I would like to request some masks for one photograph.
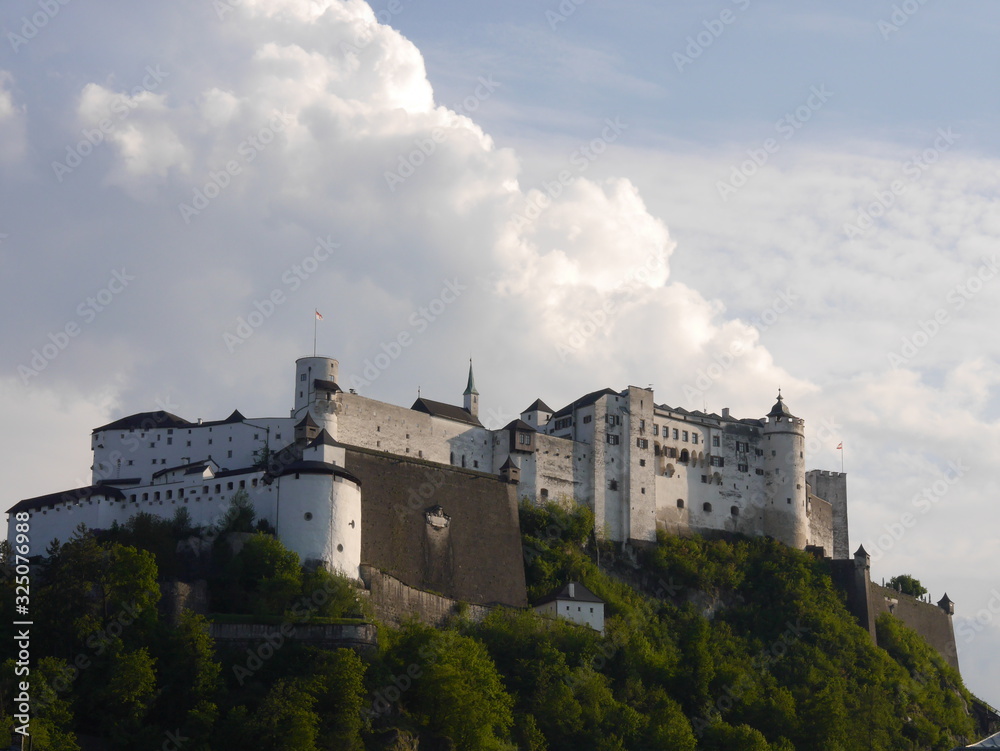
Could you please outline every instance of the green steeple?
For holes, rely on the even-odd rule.
[[[479,395],[475,385],[473,372],[472,361],[470,357],[470,364],[467,388],[464,393],[464,395]]]

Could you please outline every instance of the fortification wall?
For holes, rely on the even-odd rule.
[[[370,601],[379,620],[390,625],[398,627],[406,618],[413,617],[426,624],[435,627],[441,627],[453,616],[459,612],[460,601],[411,587],[370,565],[362,565],[361,570],[361,577],[369,591]],[[482,605],[468,605],[466,616],[477,623],[487,616],[492,608]]]
[[[807,514],[809,525],[809,544],[814,546],[823,548],[825,557],[833,557],[835,538],[833,522],[833,509],[831,504],[819,497],[810,494],[807,504]]]
[[[876,584],[870,583],[871,606],[877,616],[882,613],[889,613],[922,636],[954,669],[959,670],[957,651],[951,616],[940,607],[934,604],[920,601],[916,598]]]
[[[347,470],[359,478],[362,484],[362,563],[371,564],[412,587],[475,604],[497,602],[513,606],[526,606],[526,591],[515,486],[501,482],[496,476],[349,446],[346,457]]]

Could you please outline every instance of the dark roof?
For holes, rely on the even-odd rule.
[[[320,427],[314,420],[311,415],[311,413],[307,412],[304,418],[300,422],[295,425],[296,428],[305,427]]]
[[[238,410],[234,410],[225,420],[203,421],[195,426],[197,427],[214,426],[245,422],[245,418]]]
[[[94,433],[107,430],[150,430],[162,428],[169,428],[190,427],[192,423],[180,417],[161,410],[160,411],[137,413],[93,429]]]
[[[593,404],[603,396],[608,395],[619,395],[619,393],[609,388],[605,388],[588,394],[561,409],[557,412],[553,414],[553,418],[572,414],[574,411]]]
[[[551,414],[553,410],[540,399],[536,399],[529,407],[523,410],[521,414],[534,411],[546,412]]]
[[[411,407],[412,410],[422,412],[430,415],[458,421],[477,426],[481,426],[480,422],[477,418],[472,416],[470,412],[461,407],[438,402],[421,397],[417,399]]]
[[[519,419],[515,419],[503,427],[503,430],[515,430],[537,432],[535,428],[529,424]]]
[[[475,385],[473,371],[472,362],[470,358],[470,364],[468,380],[467,386],[465,391],[463,395],[479,395]]]
[[[142,478],[122,478],[118,479],[103,479],[98,481],[97,485],[111,485],[115,486],[124,485],[138,485],[142,484]]]
[[[207,460],[202,460],[185,464],[167,468],[155,472],[151,477],[154,479],[163,475],[180,470],[186,470],[184,474],[193,474],[205,468],[209,462],[218,465],[214,460],[209,459]]]
[[[793,416],[785,404],[782,395],[781,397],[780,390],[776,402],[767,416],[770,417],[781,417],[788,418]]]
[[[277,475],[279,477],[291,474],[327,474],[343,478],[353,482],[360,486],[362,482],[356,476],[335,465],[323,462],[317,461],[300,460],[289,464],[283,468],[281,472]]]
[[[111,497],[117,500],[125,500],[125,495],[118,489],[109,485],[94,485],[22,500],[8,510],[7,514],[36,510],[46,506],[67,503],[76,503],[97,496]]]
[[[515,469],[519,469],[516,463],[513,462],[512,458],[509,454],[504,464],[500,468],[501,471],[513,468]]]
[[[578,602],[592,602],[604,604],[604,601],[579,582],[572,582],[564,585],[552,591],[535,602],[535,606],[558,600],[568,600]],[[574,588],[574,596],[570,597],[569,593],[570,583]]]
[[[322,379],[314,379],[313,384],[314,389],[321,389],[336,392],[342,392],[342,389],[335,382]]]
[[[214,474],[214,479],[218,479],[232,476],[262,472],[262,470],[256,467],[247,467],[231,470],[228,469],[219,471]]]
[[[331,435],[323,428],[317,435],[307,446],[306,448],[310,448],[322,445],[335,446],[335,447],[344,445],[333,439]]]

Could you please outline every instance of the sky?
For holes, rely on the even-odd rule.
[[[89,484],[89,431],[125,414],[164,408],[187,419],[285,415],[292,405],[294,358],[312,353],[315,316],[318,352],[340,360],[340,384],[389,403],[409,404],[417,395],[459,404],[472,357],[485,425],[500,428],[538,397],[557,409],[592,389],[653,386],[658,403],[750,417],[765,416],[780,388],[792,412],[806,420],[808,468],[848,471],[851,548],[866,546],[876,582],[906,572],[953,601],[961,670],[971,691],[1000,705],[1000,588],[996,466],[1000,458],[1000,340],[993,330],[1000,314],[1000,99],[998,92],[1000,5],[980,0],[951,4],[926,0],[848,2],[521,0],[484,4],[434,0],[188,0],[124,5],[103,0],[10,0],[0,11],[0,411],[0,480],[9,506],[23,498]]]

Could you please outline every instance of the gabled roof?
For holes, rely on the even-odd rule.
[[[96,496],[112,498],[116,500],[125,500],[125,495],[118,488],[108,485],[94,485],[22,500],[8,510],[7,514],[36,510],[46,506],[67,503],[76,503]]]
[[[558,600],[564,600],[576,602],[591,602],[604,604],[604,601],[579,582],[570,582],[552,591],[535,602],[535,606]],[[574,590],[574,594],[571,598],[569,594],[571,583]]]
[[[170,413],[160,410],[161,411],[146,412],[134,414],[93,429],[93,433],[109,430],[151,430],[165,428],[189,427],[194,424],[185,419]]]
[[[238,410],[234,410],[228,417],[223,420],[205,421],[199,423],[194,427],[208,427],[240,423],[244,422],[246,418]]]
[[[295,428],[308,427],[319,427],[318,423],[312,418],[311,413],[307,412],[304,418],[295,425]]]
[[[536,428],[525,422],[519,419],[515,419],[503,427],[503,430],[513,430],[537,432]]]
[[[576,410],[593,404],[603,396],[608,395],[616,396],[620,393],[609,388],[605,388],[588,394],[561,409],[557,412],[553,414],[553,418],[560,417],[571,414]]]
[[[535,411],[550,413],[550,414],[554,411],[540,399],[536,399],[529,407],[522,411],[521,414],[527,413]]]
[[[465,423],[481,427],[482,425],[478,419],[472,416],[470,412],[461,407],[438,402],[421,397],[417,399],[411,407],[412,410],[425,413],[430,415]]]
[[[311,448],[323,445],[326,445],[335,447],[339,447],[344,445],[333,439],[327,431],[323,428],[317,435],[305,448]]]

